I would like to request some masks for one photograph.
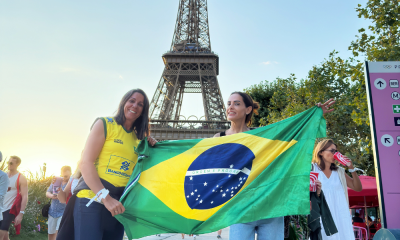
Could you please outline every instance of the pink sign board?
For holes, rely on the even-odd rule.
[[[375,163],[376,176],[382,221],[385,228],[394,229],[400,229],[400,83],[400,62],[365,62],[365,71],[371,129],[373,144]]]

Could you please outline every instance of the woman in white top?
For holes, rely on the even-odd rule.
[[[352,224],[352,219],[349,210],[347,186],[348,187],[356,191],[362,191],[362,186],[359,178],[350,159],[345,156],[349,162],[347,166],[352,175],[352,178],[346,174],[344,168],[338,167],[335,163],[334,155],[337,151],[337,145],[330,139],[325,139],[318,143],[314,151],[313,160],[313,170],[319,173],[318,179],[322,182],[322,191],[323,191],[334,221],[338,231],[339,232],[328,237],[323,229],[321,230],[323,240],[345,240],[349,239],[354,240],[354,236]],[[323,228],[322,222],[321,227]]]

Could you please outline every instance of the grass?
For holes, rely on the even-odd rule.
[[[28,240],[26,239],[33,240],[47,240],[48,238],[48,234],[42,233],[31,234],[27,235],[23,233],[22,233],[19,235],[10,236],[10,240]]]

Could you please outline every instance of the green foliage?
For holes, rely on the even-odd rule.
[[[313,106],[318,102],[322,103],[331,98],[336,99],[335,111],[326,116],[327,124],[327,135],[337,143],[340,151],[350,157],[357,166],[366,171],[367,175],[375,176],[367,99],[363,63],[355,58],[343,59],[339,56],[337,51],[333,51],[320,65],[313,66],[306,78],[299,81],[293,74],[287,79],[278,78],[271,82],[265,81],[244,90],[261,103],[260,116],[254,117],[253,126],[267,125],[295,115]],[[352,42],[349,47],[355,57],[364,57],[368,61],[396,61],[400,60],[399,28],[400,24],[400,6],[399,1],[381,0],[369,0],[365,6],[358,5],[356,9],[358,16],[372,21],[373,25],[369,26],[367,32],[364,27],[359,30],[360,36],[356,36],[356,40]]]
[[[293,216],[290,216],[290,226],[292,230],[292,233],[295,233],[295,239],[308,239],[309,237],[309,232],[307,216],[305,215],[297,215]]]
[[[400,58],[399,32],[400,22],[400,5],[398,0],[369,0],[364,8],[359,3],[357,10],[359,18],[371,19],[374,25],[368,26],[369,33],[363,28],[359,29],[360,36],[355,36],[358,38],[350,44],[349,50],[352,50],[354,56],[364,55],[368,61],[398,61]]]
[[[52,180],[52,176],[46,177],[42,167],[39,172],[33,173],[28,171],[25,175],[28,180],[28,184],[29,188],[28,193],[28,202],[22,222],[22,230],[27,233],[38,232],[38,225],[40,225],[40,233],[47,233],[47,219],[41,215],[41,210],[43,206],[49,202],[49,200],[46,196],[47,189],[50,185]]]
[[[260,106],[258,113],[258,115],[254,114],[252,120],[253,126],[267,125],[271,123],[268,118],[269,114],[270,114],[271,110],[268,106],[270,106],[272,97],[280,92],[284,91],[288,88],[292,88],[294,86],[287,86],[288,82],[286,79],[282,79],[278,78],[275,82],[271,82],[265,81],[244,90],[247,93],[252,97],[254,101],[259,102]],[[282,111],[283,109],[277,109]],[[293,77],[295,80],[294,74]]]
[[[359,167],[367,171],[369,175],[374,175],[374,170],[371,153],[369,148],[370,140],[370,129],[368,123],[368,118],[360,123],[355,122],[352,115],[357,114],[362,114],[356,103],[362,96],[359,86],[352,81],[354,69],[362,65],[361,63],[353,59],[345,60],[337,56],[338,52],[334,51],[319,65],[314,67],[310,70],[306,79],[299,80],[293,75],[286,79],[279,78],[272,82],[265,81],[257,85],[244,90],[248,93],[256,100],[264,103],[261,118],[254,121],[254,126],[264,125],[274,123],[295,115],[308,109],[320,102],[322,103],[331,98],[336,99],[335,111],[326,116],[327,124],[327,135],[337,143],[340,151],[350,157],[355,163]],[[263,100],[263,92],[266,96]]]
[[[372,25],[368,26],[367,30],[364,28],[359,29],[360,36],[356,36],[356,40],[351,42],[349,48],[355,57],[363,57],[368,61],[400,61],[400,41],[399,37],[400,17],[400,5],[399,1],[383,0],[369,0],[363,8],[360,4],[356,9],[359,18],[364,18],[372,21]],[[365,78],[362,64],[359,63],[353,66],[351,79],[354,85],[355,98],[351,105],[359,110],[352,113],[352,117],[353,121],[360,125],[366,124],[369,125],[368,110],[365,82]],[[364,143],[369,146],[365,150],[370,154],[372,154],[372,148],[371,139]]]
[[[7,157],[5,157],[5,160],[4,158],[0,165],[0,170],[6,172],[7,170],[8,165],[7,164],[8,160],[7,162]]]

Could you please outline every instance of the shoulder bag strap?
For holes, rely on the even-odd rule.
[[[20,172],[17,179],[17,196],[19,193],[20,187],[19,184],[20,174],[21,176]]]

